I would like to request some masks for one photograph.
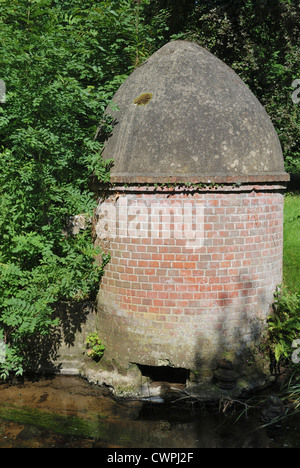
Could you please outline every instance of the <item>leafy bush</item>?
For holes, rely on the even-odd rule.
[[[0,338],[6,345],[6,358],[0,364],[0,375],[4,378],[11,372],[22,373],[26,364],[25,358],[26,340],[31,336],[48,334],[58,324],[53,318],[53,306],[60,300],[75,301],[93,298],[103,271],[102,253],[93,247],[90,225],[75,236],[64,233],[68,219],[80,213],[91,218],[97,199],[89,188],[91,175],[102,182],[108,182],[110,162],[103,162],[100,156],[103,143],[94,137],[101,118],[109,131],[109,120],[103,118],[103,114],[115,91],[132,69],[142,61],[154,46],[159,21],[154,28],[143,23],[143,8],[150,1],[118,0],[107,1],[67,0],[0,0],[0,79],[6,83],[6,102],[0,105]]]
[[[300,373],[299,364],[293,368],[290,376],[288,380],[283,384],[282,389],[285,395],[285,398],[288,402],[291,407],[292,414],[299,413],[300,409]]]
[[[291,364],[292,362],[291,358],[294,350],[292,346],[294,340],[300,339],[300,294],[291,292],[284,287],[282,287],[276,292],[274,304],[273,308],[274,310],[273,314],[269,317],[268,324],[268,344],[272,357],[275,359],[276,363],[282,363]]]
[[[284,202],[284,217],[283,234],[284,238],[283,259],[283,271],[284,283],[290,290],[295,292],[300,291],[300,194],[286,194]]]

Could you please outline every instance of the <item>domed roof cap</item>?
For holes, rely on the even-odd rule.
[[[118,111],[107,110],[116,119],[112,135],[106,142],[103,153],[103,159],[114,159],[114,165],[111,172],[111,182],[161,182],[172,181],[185,182],[276,181],[288,180],[289,176],[285,173],[282,152],[277,134],[265,110],[250,90],[232,69],[202,47],[187,41],[173,41],[162,47],[132,73],[120,87],[113,99]]]

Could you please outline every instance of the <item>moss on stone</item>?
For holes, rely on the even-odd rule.
[[[137,105],[147,105],[150,101],[152,98],[152,94],[150,93],[144,93],[135,99],[133,103]]]
[[[107,435],[107,426],[104,421],[105,417],[98,414],[96,418],[91,420],[80,418],[76,416],[66,416],[37,410],[30,408],[23,408],[5,407],[5,406],[0,409],[0,417],[1,419],[42,428],[55,433],[67,436],[79,436],[96,438],[100,438]]]

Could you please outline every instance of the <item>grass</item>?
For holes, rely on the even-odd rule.
[[[289,193],[285,195],[284,210],[284,242],[283,265],[283,279],[286,286],[293,292],[300,292],[300,194],[293,194]]]

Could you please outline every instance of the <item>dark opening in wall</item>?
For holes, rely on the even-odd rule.
[[[143,376],[148,377],[153,381],[160,381],[174,383],[185,383],[189,378],[190,374],[190,370],[183,368],[175,368],[168,366],[151,366],[147,365],[137,364],[137,365]]]

